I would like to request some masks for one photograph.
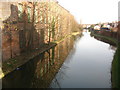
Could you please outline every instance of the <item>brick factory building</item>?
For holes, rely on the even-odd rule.
[[[30,51],[35,49],[37,48],[41,48],[43,45],[48,44],[51,42],[59,40],[64,37],[70,34],[75,31],[78,31],[78,24],[75,20],[73,16],[74,15],[71,15],[69,11],[68,11],[58,4],[58,3],[59,2],[50,0],[46,2],[4,2],[0,2],[0,13],[2,13],[0,17],[0,24],[2,31],[2,60],[4,61],[19,55],[24,52]]]

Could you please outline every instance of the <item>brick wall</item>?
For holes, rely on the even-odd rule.
[[[5,4],[1,3],[0,4],[3,5],[1,9],[0,7],[0,11],[2,14],[2,16],[0,16],[2,19],[2,35],[3,33],[2,40],[2,52],[3,52],[2,56],[2,60],[4,61],[19,55],[22,53],[29,51],[31,51],[38,48],[41,48],[43,45],[56,40],[59,40],[69,34],[74,31],[78,31],[78,25],[73,16],[65,9],[56,2],[19,2],[21,3],[16,2],[12,3],[8,2],[3,3]]]

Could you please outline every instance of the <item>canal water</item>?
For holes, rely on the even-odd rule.
[[[109,44],[96,39],[89,34],[91,33],[86,30],[84,30],[82,34],[82,36],[76,36],[69,38],[66,39],[55,47],[54,47],[40,55],[36,57],[7,75],[2,79],[2,84],[3,88],[13,87],[14,88],[18,87],[33,88],[47,88],[45,87],[54,88],[110,88],[112,87],[111,76],[111,68],[112,62],[116,48],[113,46]]]

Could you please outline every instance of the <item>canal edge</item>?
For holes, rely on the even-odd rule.
[[[0,69],[0,80],[2,78],[11,72],[15,70],[26,63],[30,60],[39,55],[40,54],[41,54],[50,49],[53,47],[54,47],[58,44],[56,43],[50,43],[49,45],[45,45],[44,48],[41,49],[35,52],[29,53],[25,53],[21,55],[14,58],[12,58],[7,61],[3,62],[2,67],[2,69]]]

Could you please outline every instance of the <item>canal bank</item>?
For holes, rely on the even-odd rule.
[[[120,88],[120,84],[119,86],[120,82],[120,69],[119,71],[120,65],[120,41],[119,43],[116,39],[109,37],[98,34],[95,34],[92,30],[91,35],[92,35],[96,37],[102,38],[102,41],[104,38],[104,41],[107,40],[107,43],[110,43],[116,46],[117,48],[117,49],[114,56],[112,63],[111,74],[112,75],[111,80],[112,84],[112,88]]]
[[[65,39],[54,47],[30,60],[26,63],[15,70],[8,74],[4,77],[2,79],[2,87],[5,88],[49,88],[47,87],[54,88],[111,88],[112,83],[111,80],[111,65],[114,55],[116,49],[112,48],[115,47],[111,45],[102,41],[96,39],[90,35],[90,32],[83,32],[82,37],[81,35],[70,37]]]
[[[114,57],[112,64],[112,71],[111,69],[112,77],[112,87],[115,88],[120,88],[120,43],[118,43],[118,46],[116,51]]]
[[[81,34],[79,35],[77,35],[66,38],[62,41],[58,43],[55,47],[53,47],[47,51],[43,52],[45,53],[40,54],[27,62],[23,65],[16,69],[10,73],[9,73],[2,78],[2,87],[5,88],[12,88],[10,87],[15,88],[45,88],[49,87],[49,86],[51,82],[54,78],[57,73],[59,72],[60,68],[69,54],[70,54],[70,53],[72,49],[75,53],[73,46],[74,48],[74,45],[76,38],[81,36]]]
[[[91,36],[93,36],[103,38],[103,39],[108,41],[108,43],[113,44],[117,46],[118,42],[115,38],[113,38],[101,35],[102,34],[98,34],[93,31],[91,31]],[[113,43],[110,43],[111,42]]]
[[[51,88],[110,88],[112,87],[111,76],[111,64],[115,53],[116,47],[115,47],[112,45],[96,39],[96,38],[91,36],[90,34],[87,30],[83,32],[83,36],[75,41],[74,50],[70,52],[69,56],[66,59],[61,68],[53,80],[50,85]]]
[[[9,73],[13,71],[19,67],[26,63],[30,60],[37,56],[38,55],[44,52],[57,45],[56,43],[50,43],[48,46],[47,44],[45,45],[41,48],[37,50],[34,50],[34,51],[21,54],[21,55],[14,58],[12,58],[2,63],[2,72],[3,70],[2,74],[3,73],[1,77],[3,77]]]
[[[53,42],[48,44],[45,44],[42,48],[34,50],[34,51],[21,54],[21,55],[14,58],[12,58],[2,63],[2,70],[0,70],[1,73],[0,78],[4,77],[4,76],[18,68],[29,61],[30,60],[39,55],[40,54],[41,54],[56,46],[58,44],[68,38],[82,34],[79,32],[75,32],[71,34],[66,36],[58,41]]]

